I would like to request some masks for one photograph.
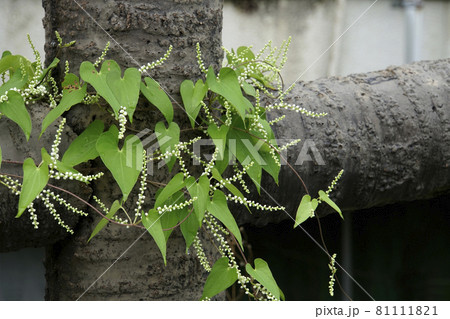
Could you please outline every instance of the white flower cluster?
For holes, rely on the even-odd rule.
[[[202,175],[209,176],[210,173],[215,164],[215,162],[218,156],[219,152],[219,148],[216,147],[216,148],[213,154],[211,159],[207,164]]]
[[[198,197],[193,197],[193,198],[178,204],[165,205],[162,207],[158,207],[156,208],[158,213],[161,215],[165,213],[169,212],[169,213],[173,211],[182,209],[190,205],[198,199]],[[148,216],[148,213],[145,213],[145,216]]]
[[[80,173],[76,173],[68,171],[66,172],[55,171],[58,165],[57,161],[59,158],[59,146],[61,142],[61,135],[67,120],[63,117],[56,133],[55,139],[52,145],[52,148],[50,156],[52,162],[48,164],[50,169],[49,174],[50,178],[53,178],[57,180],[76,180],[84,183],[88,183],[94,180],[101,178],[104,174],[103,172],[93,175],[83,175]]]
[[[108,51],[110,46],[110,42],[108,41],[103,51],[102,52],[101,56],[96,60],[94,64],[93,64],[96,69],[100,64],[101,63],[103,62]]]
[[[285,120],[285,115],[281,115],[283,116],[280,116],[269,122],[269,126],[270,124],[271,126],[283,120],[284,118]]]
[[[53,168],[53,166],[59,158],[59,146],[61,142],[61,135],[64,128],[65,122],[66,124],[66,119],[64,118],[63,117],[56,133],[56,135],[53,143],[52,146],[51,154],[50,154],[52,162],[50,165],[50,168]]]
[[[301,114],[315,118],[323,117],[327,115],[327,113],[326,112],[318,113],[306,110],[306,109],[297,105],[291,104],[287,104],[283,102],[281,103],[267,106],[266,108],[266,112],[268,112],[275,109],[285,109],[294,111]]]
[[[83,100],[83,102],[86,106],[87,105],[98,103],[99,99],[99,95],[98,94],[92,95],[86,94]]]
[[[327,195],[329,195],[329,194],[335,187],[337,183],[341,177],[344,171],[345,170],[341,170],[334,179],[326,192]]]
[[[129,221],[127,218],[123,219],[122,217],[114,216],[110,218],[112,219],[110,220],[114,220],[116,222],[121,224],[122,225],[126,225],[130,222]],[[129,226],[126,227],[129,228]]]
[[[61,218],[54,205],[50,200],[52,196],[50,191],[44,189],[37,197],[38,198],[42,200],[44,205],[48,210],[61,227],[63,227],[69,233],[74,235],[74,231],[67,225],[64,222]]]
[[[35,214],[36,210],[35,210],[33,202],[27,207],[27,210],[30,214],[30,219],[35,230],[39,228],[39,222],[37,220],[37,215]]]
[[[245,166],[240,171],[237,165],[234,166],[234,175],[217,182],[214,186],[211,187],[211,191],[215,192],[214,191],[220,188],[221,189],[227,185],[227,184],[231,184],[234,182],[239,181],[243,189],[246,193],[250,193],[250,191],[247,186],[243,178],[244,173],[255,163],[252,160],[250,163]]]
[[[66,60],[65,63],[65,67],[64,76],[65,76],[70,72],[70,68],[69,61]]]
[[[0,183],[5,186],[15,195],[19,196],[21,191],[21,185],[18,180],[15,180],[10,177],[6,175],[1,175],[0,173]]]
[[[139,72],[142,73],[147,72],[145,71],[151,70],[157,67],[162,65],[169,57],[174,46],[170,45],[164,56],[159,59],[156,61],[149,63],[146,65],[140,67]]]
[[[147,176],[147,157],[145,149],[143,152],[143,157],[144,161],[143,167],[141,173],[140,185],[138,197],[136,204],[135,213],[135,221],[137,220],[136,219],[142,216],[141,209],[142,211],[142,206],[144,202],[146,196],[145,195],[145,191],[147,187],[147,180],[146,182]]]
[[[193,246],[195,250],[197,257],[198,258],[200,263],[207,272],[209,272],[212,270],[211,269],[210,265],[206,256],[200,240],[197,233],[193,241]]]
[[[69,171],[67,172],[62,173],[58,171],[55,171],[52,169],[49,172],[50,178],[53,178],[57,180],[74,180],[82,182],[87,184],[94,180],[101,178],[104,174],[103,172],[98,173],[94,175],[83,175],[80,173],[74,173]],[[50,164],[53,168],[56,167],[55,164]]]
[[[337,270],[335,266],[335,260],[337,256],[336,252],[335,254],[332,255],[330,262],[330,264],[328,265],[331,272],[329,284],[329,292],[330,296],[334,296],[334,288],[335,278],[335,274]]]
[[[288,149],[288,148],[297,144],[302,140],[300,139],[296,139],[284,145],[279,148],[279,151],[282,151]]]
[[[50,196],[54,201],[58,203],[62,206],[64,206],[67,210],[79,215],[83,216],[87,216],[89,214],[73,206],[60,196],[52,191],[46,190],[42,191],[44,192]]]
[[[285,210],[285,207],[281,206],[277,206],[263,205],[254,201],[248,199],[244,197],[239,197],[235,195],[231,196],[232,195],[226,195],[227,199],[236,203],[240,204],[247,205],[250,207],[254,207],[260,210],[267,211],[276,211]]]
[[[205,67],[204,62],[202,58],[202,54],[201,52],[200,45],[197,41],[196,46],[196,53],[197,61],[200,71],[206,74],[207,72],[206,68]]]
[[[97,204],[98,204],[105,214],[107,214],[109,212],[106,206],[97,196],[93,195],[93,197],[92,197]]]
[[[252,295],[249,288],[247,286],[248,283],[250,283],[250,279],[242,274],[239,268],[232,250],[229,244],[225,238],[224,238],[223,234],[228,235],[228,233],[223,227],[219,225],[217,221],[210,213],[206,213],[204,220],[207,226],[205,227],[211,232],[213,236],[219,244],[219,251],[223,257],[227,257],[229,260],[229,267],[236,269],[238,276],[238,282],[240,286],[244,291],[246,295]]]
[[[122,139],[124,138],[124,134],[126,130],[127,117],[127,113],[126,108],[127,107],[121,106],[119,110],[118,120],[119,122],[119,133],[118,137],[120,141]]]
[[[232,122],[232,116],[233,110],[232,108],[227,100],[224,100],[224,107],[226,111],[225,116],[225,121],[224,125],[229,126],[231,126]]]
[[[212,115],[211,115],[210,111],[208,107],[204,102],[205,101],[201,101],[200,103],[205,113],[206,118],[209,123],[215,123],[215,121]]]

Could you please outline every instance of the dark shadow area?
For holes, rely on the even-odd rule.
[[[345,214],[346,220],[342,221],[335,213],[322,218],[321,222],[326,243],[331,254],[338,253],[337,262],[342,264],[346,253],[351,253],[352,262],[345,268],[375,300],[450,300],[450,274],[449,270],[450,258],[450,197],[446,195],[432,200],[398,204]],[[339,287],[335,285],[335,297],[330,297],[328,293],[328,284],[330,272],[328,268],[328,256],[299,228],[293,230],[293,221],[286,221],[276,225],[271,225],[261,228],[246,226],[245,230],[255,258],[260,257],[267,261],[280,287],[288,300],[339,300],[344,299]],[[317,221],[312,219],[302,224],[303,228],[320,242]],[[352,282],[348,291],[354,300],[371,300],[368,296]],[[341,243],[343,235],[343,223],[349,223],[352,238],[345,252]],[[338,269],[338,277],[343,284],[346,275]]]
[[[45,271],[43,261],[45,252],[44,248],[27,248],[14,252],[4,253],[0,253],[0,300],[5,301],[19,301],[23,300],[32,301],[43,301],[45,292]]]

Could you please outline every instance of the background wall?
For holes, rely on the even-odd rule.
[[[286,82],[292,83],[323,54],[321,58],[300,79],[309,80],[332,75],[339,75],[383,69],[390,65],[405,64],[406,33],[405,8],[393,5],[399,1],[380,0],[363,15],[340,39],[337,43],[324,54],[328,47],[367,9],[373,4],[374,0],[284,0],[272,1],[225,1],[223,43],[228,48],[254,44],[255,49],[261,49],[267,41],[271,40],[278,44],[292,35],[292,43],[285,75]],[[417,10],[417,29],[420,55],[419,60],[438,59],[450,56],[450,1],[425,1],[421,9]],[[241,3],[240,7],[235,5]]]

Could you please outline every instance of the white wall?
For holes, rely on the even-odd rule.
[[[405,14],[403,8],[393,6],[391,0],[379,0],[341,37],[331,49],[326,49],[375,1],[371,0],[327,0],[321,1],[299,0],[279,0],[276,4],[261,2],[257,11],[249,13],[241,10],[230,3],[224,3],[224,23],[223,42],[226,47],[234,47],[253,44],[255,48],[261,48],[264,43],[272,39],[276,44],[291,35],[293,40],[285,75],[286,82],[291,83],[301,75],[301,80],[308,80],[331,75],[344,75],[352,73],[383,69],[390,65],[397,65],[405,63]],[[450,1],[425,1],[423,7],[418,13],[418,22],[422,26],[420,51],[422,60],[450,57]]]
[[[44,13],[41,0],[1,0],[0,19],[0,53],[6,50],[10,51],[14,54],[18,54],[23,55],[31,59],[33,57],[33,53],[27,41],[27,33],[29,33],[34,44],[41,54],[44,59],[44,42],[45,38],[42,20]]]

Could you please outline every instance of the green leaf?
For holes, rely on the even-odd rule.
[[[96,144],[96,148],[103,162],[112,174],[119,186],[123,194],[123,201],[126,201],[138,178],[143,166],[143,147],[141,142],[138,137],[131,135],[127,136],[122,149],[118,149],[118,131],[117,127],[113,125],[110,129],[99,137]]]
[[[224,152],[224,157],[222,158],[218,157],[215,163],[215,166],[221,175],[223,173],[230,163],[234,163],[235,159],[234,155],[232,153],[229,149],[228,146],[226,146]]]
[[[51,63],[47,68],[43,70],[42,74],[39,78],[37,82],[39,83],[40,82],[48,75],[50,71],[56,67],[60,61],[58,58],[54,58],[54,59]]]
[[[146,216],[143,217],[142,222],[148,231],[155,241],[162,254],[165,266],[167,264],[166,259],[166,242],[165,235],[163,229],[161,225],[161,217],[159,213],[155,209],[151,209]]]
[[[103,63],[99,72],[97,71],[92,63],[87,61],[83,62],[80,67],[80,75],[83,80],[89,83],[94,87],[98,94],[104,98],[111,106],[117,118],[121,106],[125,106],[131,123],[138,100],[140,89],[140,83],[141,76],[139,71],[134,68],[129,68],[125,70],[123,79],[121,76],[122,73],[119,65],[113,60],[106,60]]]
[[[239,118],[235,118],[232,124],[231,130],[228,133],[227,137],[228,141],[227,143],[229,148],[231,152],[243,166],[247,165],[253,160],[253,164],[247,171],[248,176],[251,178],[257,188],[258,192],[260,192],[260,187],[262,174],[262,170],[261,166],[266,163],[257,150],[258,146],[254,146],[252,141],[252,137],[247,133],[243,131],[244,127],[243,123]]]
[[[234,186],[230,181],[224,179],[219,172],[214,166],[212,169],[212,175],[217,181],[222,182],[223,182],[224,186],[234,195],[238,197],[238,198],[245,199],[245,198],[241,191]],[[251,214],[251,212],[247,204],[245,204],[245,205],[249,211]]]
[[[214,193],[213,199],[208,203],[207,210],[215,217],[224,224],[227,229],[234,235],[236,239],[239,243],[243,250],[242,238],[237,224],[227,205],[227,200],[225,195],[221,190],[216,190]]]
[[[180,87],[180,91],[185,109],[189,117],[190,122],[192,127],[196,126],[195,125],[195,121],[201,108],[201,104],[200,103],[204,98],[208,90],[208,86],[200,79],[196,82],[195,87],[191,80],[187,80],[183,81]]]
[[[17,213],[16,218],[20,217],[29,205],[42,191],[47,184],[49,177],[49,171],[48,166],[45,162],[38,167],[36,167],[34,162],[31,158],[27,158],[24,162],[23,167],[23,182],[19,200],[18,215]]]
[[[141,75],[139,71],[135,68],[129,68],[125,70],[123,79],[121,76],[121,72],[113,71],[107,74],[106,78],[106,82],[111,89],[116,98],[119,102],[121,106],[125,107],[129,118],[130,122],[132,122],[134,113],[138,102],[140,90],[141,79]]]
[[[170,181],[162,190],[159,194],[156,199],[154,208],[157,208],[163,205],[167,200],[170,197],[185,186],[184,178],[184,174],[181,172],[177,174],[170,180]]]
[[[69,73],[66,77],[62,85],[63,87],[63,95],[58,105],[47,114],[42,123],[42,129],[39,137],[43,136],[42,135],[48,127],[50,125],[60,116],[65,112],[69,110],[72,106],[82,102],[86,93],[87,88],[87,84],[84,84],[81,88],[79,83],[79,79],[76,75]]]
[[[320,190],[319,193],[319,198],[330,206],[336,211],[338,212],[342,219],[344,219],[343,215],[340,209],[329,197],[324,191]]]
[[[157,137],[158,142],[162,153],[169,151],[174,150],[174,146],[179,143],[180,133],[180,129],[177,123],[173,122],[170,123],[168,128],[166,128],[163,122],[158,122],[155,127],[155,130]],[[171,156],[165,160],[170,172],[171,171],[176,160],[176,156]]]
[[[297,210],[295,222],[294,227],[295,228],[302,223],[307,219],[312,216],[312,214],[315,210],[316,209],[318,204],[317,199],[313,199],[312,202],[310,195],[304,195],[302,198],[301,202]]]
[[[28,81],[28,76],[26,75],[22,75],[22,73],[20,69],[19,69],[12,74],[7,82],[0,86],[0,96],[12,88],[22,89]]]
[[[8,96],[8,100],[4,102],[0,103],[0,113],[1,113],[19,125],[26,136],[27,140],[30,138],[31,131],[32,129],[31,118],[25,106],[22,96],[18,93],[14,91],[10,91],[7,95]]]
[[[185,209],[177,210],[178,218],[179,222],[181,223],[180,228],[186,244],[186,254],[189,248],[192,244],[197,234],[198,230],[200,226],[197,219],[196,213],[194,208],[189,209],[188,207],[183,208]]]
[[[169,124],[173,121],[173,116],[174,112],[172,103],[167,95],[161,87],[159,83],[151,78],[147,77],[145,79],[145,84],[141,82],[140,89],[144,96],[155,106],[159,109],[166,119]]]
[[[105,217],[107,218],[102,218],[96,226],[89,238],[88,241],[88,242],[97,234],[107,225],[109,221],[108,219],[111,219],[117,212],[121,207],[121,206],[118,200],[114,201],[111,207],[111,208]]]
[[[240,46],[236,51],[238,57],[245,61],[251,61],[255,60],[255,56],[251,49],[247,46]]]
[[[99,154],[97,150],[96,145],[98,139],[103,132],[104,128],[104,123],[99,120],[95,120],[72,142],[67,150],[64,155],[61,161],[70,166],[75,166],[81,163],[97,158]]]
[[[238,275],[236,269],[228,266],[229,261],[227,257],[222,257],[216,261],[209,274],[203,289],[203,293],[201,299],[210,298],[225,290],[236,282]]]
[[[166,241],[167,242],[170,236],[177,225],[179,221],[179,217],[183,210],[187,210],[187,208],[184,208],[180,210],[173,210],[169,212],[165,212],[161,214],[161,225],[163,229]],[[168,206],[171,205],[180,204],[185,201],[184,194],[179,191],[170,196],[163,204]]]
[[[208,71],[207,78],[207,83],[210,89],[214,92],[222,96],[231,103],[243,120],[247,112],[249,113],[253,108],[253,106],[250,101],[243,96],[241,88],[236,74],[234,70],[230,68],[222,68],[219,73],[219,79],[217,79],[212,67],[210,67]]]
[[[254,87],[250,84],[246,82],[243,82],[242,86],[244,90],[244,92],[248,95],[255,97],[256,97],[256,91]]]
[[[52,163],[56,166],[56,168],[59,172],[64,173],[70,172],[74,174],[78,174],[80,173],[71,166],[65,163],[60,162],[59,160],[53,161],[52,161],[51,157],[48,153],[44,147],[43,149],[42,147],[41,152],[42,161],[49,165]]]
[[[246,264],[246,269],[247,273],[255,279],[261,284],[274,296],[279,300],[282,294],[282,293],[275,280],[268,265],[264,260],[260,258],[255,258],[255,266],[254,270],[250,263]]]
[[[20,70],[24,70],[25,71],[23,75],[27,78],[32,78],[35,72],[30,61],[24,57],[20,55],[16,55],[6,54],[0,60],[0,75],[6,71],[10,71],[12,74]],[[19,87],[16,88],[20,89]]]
[[[120,77],[121,71],[120,67],[115,61],[111,60],[106,60],[102,65],[101,69],[98,73],[97,71],[92,63],[88,61],[84,61],[80,66],[80,75],[82,79],[92,85],[100,96],[102,96],[110,105],[114,111],[116,116],[118,116],[118,112],[121,106],[121,105],[111,88],[107,83],[107,75],[112,72]]]
[[[211,123],[208,127],[207,133],[210,135],[219,152],[218,156],[222,159],[224,157],[224,153],[225,151],[227,134],[229,130],[229,126],[223,125],[219,128],[215,123]]]
[[[192,176],[186,180],[186,187],[192,198],[197,197],[198,198],[193,204],[199,226],[201,226],[207,208],[207,204],[209,200],[209,192],[210,180],[203,174],[198,180],[197,184]]]

